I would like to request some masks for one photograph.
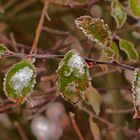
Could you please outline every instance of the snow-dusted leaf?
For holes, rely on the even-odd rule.
[[[2,55],[6,52],[7,48],[2,44],[0,44],[0,57]]]
[[[134,46],[134,44],[129,41],[124,39],[120,39],[119,42],[120,49],[124,51],[127,55],[130,61],[134,62],[138,61],[139,57],[139,56]]]
[[[117,24],[117,28],[121,28],[124,24],[126,20],[127,16],[126,12],[125,12],[124,8],[121,3],[117,0],[112,0],[111,5],[111,14],[114,18]]]
[[[87,88],[90,84],[89,72],[88,67],[85,61],[79,54],[76,50],[73,49],[71,50],[65,54],[64,58],[60,63],[57,71],[59,75],[58,81],[57,82],[58,88],[62,97],[64,97],[64,99],[75,105],[77,103],[83,99],[84,95],[84,93]]]
[[[108,43],[110,39],[111,33],[109,29],[108,28],[107,24],[104,23],[104,21],[98,18],[93,18],[89,16],[82,16],[78,18],[75,21],[75,23],[79,29],[81,29],[83,32],[88,38],[102,46],[106,46]]]
[[[86,91],[86,97],[89,104],[90,104],[97,115],[100,113],[100,107],[102,99],[101,96],[97,90],[91,86],[92,87],[89,87]]]
[[[129,4],[129,6],[132,16],[136,18],[140,19],[140,0],[128,0]]]
[[[90,118],[89,120],[90,126],[91,131],[94,138],[94,140],[101,140],[100,130],[97,124]]]
[[[138,69],[136,69],[135,72],[134,81],[133,79],[132,85],[133,97],[134,107],[135,113],[134,118],[140,118],[140,70]]]
[[[22,60],[22,61],[12,66],[8,72],[5,77],[4,84],[4,90],[6,94],[7,97],[14,102],[21,104],[23,103],[25,99],[29,96],[33,88],[35,81],[36,74],[34,65],[33,65],[31,61],[27,60]]]

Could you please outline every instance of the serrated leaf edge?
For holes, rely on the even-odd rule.
[[[66,97],[57,87],[57,90],[61,97],[66,101],[67,101],[73,105],[73,106],[77,106],[79,102],[83,102],[81,101],[85,100],[85,98],[84,94],[80,94],[82,95],[81,99],[80,99],[75,103],[70,100],[67,98]],[[59,76],[60,76],[59,73],[59,69],[60,69],[62,68],[58,66],[58,70],[57,68],[56,72],[58,76],[58,80],[56,81],[56,85],[58,88],[58,84]],[[88,82],[89,80],[87,87],[87,88],[91,86],[91,81],[90,83],[91,79],[88,71]],[[77,50],[73,49],[70,51],[73,51],[79,54],[80,56],[80,54]],[[89,67],[85,60],[82,58],[86,66]],[[60,61],[59,65],[61,63]],[[67,53],[68,53],[68,52],[67,51]],[[85,91],[86,91],[86,90],[85,89]],[[83,90],[83,92],[84,92],[84,91]]]
[[[134,74],[134,78],[132,82],[132,90],[131,88],[133,95],[132,93],[134,107],[134,112],[135,110],[133,118],[139,118],[140,116],[138,116],[138,112],[136,102],[136,97],[135,84],[136,80],[137,82],[137,77],[139,70],[140,69],[135,69]]]
[[[78,23],[78,20],[76,20],[82,17],[86,17],[91,19],[92,21],[92,17],[88,15],[83,15],[85,16],[80,16],[79,18],[75,19],[75,23],[77,28],[82,30],[82,32],[86,35],[84,36],[89,37],[87,38],[94,42],[98,44],[100,46],[104,47],[104,43],[103,45],[98,39],[92,37],[92,35],[88,34],[89,33],[85,32],[84,28],[80,27]],[[108,38],[111,39],[111,31],[109,29],[107,24],[105,24],[103,19],[97,18],[95,18],[101,21],[104,25],[107,29],[108,27],[108,33],[110,37]]]
[[[25,59],[21,61],[17,63],[16,62],[13,66],[12,64],[12,68],[11,66],[10,68],[5,75],[5,78],[3,80],[3,90],[7,98],[14,102],[18,104],[23,104],[28,97],[30,97],[31,94],[33,90],[34,86],[36,83],[36,71],[35,67],[32,62],[32,61]],[[26,61],[29,61],[30,63],[33,67],[33,69],[35,73],[34,74],[34,78],[33,76],[34,80],[34,81],[31,88],[31,92],[25,97],[24,98],[22,101],[23,102],[16,102],[18,101],[9,97],[6,89],[6,84],[5,86],[6,82],[5,82],[9,72],[10,72],[11,69],[15,67],[15,65],[16,65],[22,62],[23,61],[25,60]]]
[[[121,47],[119,48],[122,50],[127,54],[129,60],[133,62],[137,62],[139,58],[139,56],[135,48],[133,43],[125,39],[120,39],[119,42],[119,46],[121,46],[121,40],[127,41],[127,42],[131,44],[133,50],[137,56],[137,59],[135,60],[131,59],[129,54],[126,50]]]

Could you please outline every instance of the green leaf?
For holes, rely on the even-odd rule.
[[[139,56],[134,46],[134,44],[129,41],[124,39],[120,39],[119,42],[120,49],[124,51],[127,55],[130,61],[134,62],[138,61],[139,57]]]
[[[77,25],[77,28],[81,29],[83,32],[87,37],[101,46],[106,46],[108,43],[110,39],[111,33],[109,29],[108,28],[107,24],[104,24],[104,21],[98,18],[93,18],[89,16],[82,16],[80,17],[75,20],[75,24]]]
[[[92,107],[96,114],[99,115],[100,111],[100,107],[102,99],[100,94],[99,93],[95,88],[91,87],[87,89],[86,92],[86,97],[88,102]]]
[[[140,0],[128,0],[129,4],[129,6],[131,13],[134,18],[136,18],[140,19]]]
[[[140,118],[140,70],[138,69],[136,69],[135,72],[134,81],[133,79],[132,85],[133,97],[134,107],[135,113],[134,118]]]
[[[90,84],[89,72],[88,67],[85,61],[79,54],[76,50],[72,49],[65,54],[64,58],[60,63],[57,71],[59,75],[58,81],[57,82],[58,88],[60,92],[60,95],[65,98],[64,99],[68,101],[74,105],[75,105],[80,101],[83,99],[85,91]]]
[[[17,103],[22,104],[24,101],[30,94],[32,90],[35,83],[35,79],[36,75],[35,68],[31,61],[27,60],[22,60],[22,61],[12,66],[8,72],[5,77],[4,84],[4,90],[6,94],[7,97],[12,101]]]
[[[0,56],[4,54],[7,50],[7,48],[2,44],[0,44]]]
[[[101,140],[100,130],[97,124],[90,118],[89,121],[91,131],[94,138],[94,140]]]
[[[112,0],[111,5],[111,14],[114,18],[117,24],[117,28],[121,28],[124,24],[127,18],[127,15],[124,9],[124,8],[121,3],[117,0]]]
[[[119,61],[119,50],[116,43],[114,41],[110,41],[109,47],[113,50],[114,54],[114,59],[115,61]]]

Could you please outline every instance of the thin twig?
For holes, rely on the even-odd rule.
[[[85,8],[89,7],[99,1],[100,0],[89,0],[89,1],[84,3],[76,2],[73,1],[72,3],[71,1],[67,2],[59,3],[59,2],[52,0],[50,0],[50,3],[55,5],[64,7],[77,8]]]
[[[19,133],[20,135],[22,140],[28,140],[28,138],[20,124],[18,122],[14,122],[15,127]]]
[[[34,57],[32,58],[45,59],[60,59],[64,58],[64,55],[58,55],[42,54],[29,54],[31,55],[27,54],[17,53],[10,51],[9,51],[3,55],[6,57],[18,57],[24,59],[22,58]],[[110,62],[96,60],[89,58],[83,58],[85,59],[87,63],[93,63],[93,65],[109,65],[119,67],[125,69],[127,69],[133,71],[137,68],[124,64],[114,61]]]
[[[136,136],[139,134],[137,132],[126,127],[115,126],[114,124],[103,118],[95,114],[86,108],[83,108],[83,112],[84,111],[88,114],[89,114],[91,118],[95,118],[96,119],[107,126],[109,128],[107,129],[116,130],[121,130],[130,135]]]
[[[76,123],[74,115],[71,111],[69,114],[69,115],[74,129],[76,133],[80,140],[84,140],[84,139]]]
[[[42,30],[45,31],[55,34],[62,35],[69,35],[70,33],[71,32],[65,31],[63,31],[59,30],[46,27],[42,27]]]
[[[107,108],[106,113],[111,114],[125,114],[129,113],[134,112],[134,108],[132,107],[133,108],[123,109],[116,110],[108,109]]]
[[[44,20],[45,14],[48,8],[48,2],[46,1],[45,0],[44,5],[41,16],[39,22],[36,32],[36,35],[31,49],[30,54],[31,54],[35,53],[36,55],[37,51],[37,46],[39,39],[43,24]]]

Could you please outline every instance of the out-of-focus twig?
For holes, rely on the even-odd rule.
[[[74,129],[76,133],[80,140],[84,140],[84,138],[81,133],[79,129],[75,120],[75,117],[73,113],[71,112],[70,111],[69,115]]]
[[[71,32],[65,31],[63,31],[59,30],[46,27],[42,27],[42,30],[45,31],[55,34],[62,35],[69,35],[70,33]]]
[[[129,108],[127,109],[120,109],[118,110],[106,109],[106,113],[111,114],[124,114],[134,112],[134,108]]]
[[[18,122],[14,122],[14,125],[17,130],[18,131],[20,135],[22,140],[28,140],[28,138],[25,133],[23,129],[19,123]]]
[[[139,135],[138,132],[137,132],[126,127],[122,127],[116,126],[112,123],[105,119],[95,114],[91,111],[85,108],[83,108],[84,111],[89,114],[91,118],[95,118],[96,119],[107,126],[109,128],[107,129],[114,130],[121,130],[128,134],[129,135],[135,136]]]
[[[37,46],[39,39],[43,24],[44,20],[45,14],[48,8],[48,2],[46,1],[45,0],[44,5],[41,16],[39,22],[38,26],[37,26],[35,38],[33,42],[33,43],[30,53],[31,54],[35,53],[36,55],[37,51]]]

